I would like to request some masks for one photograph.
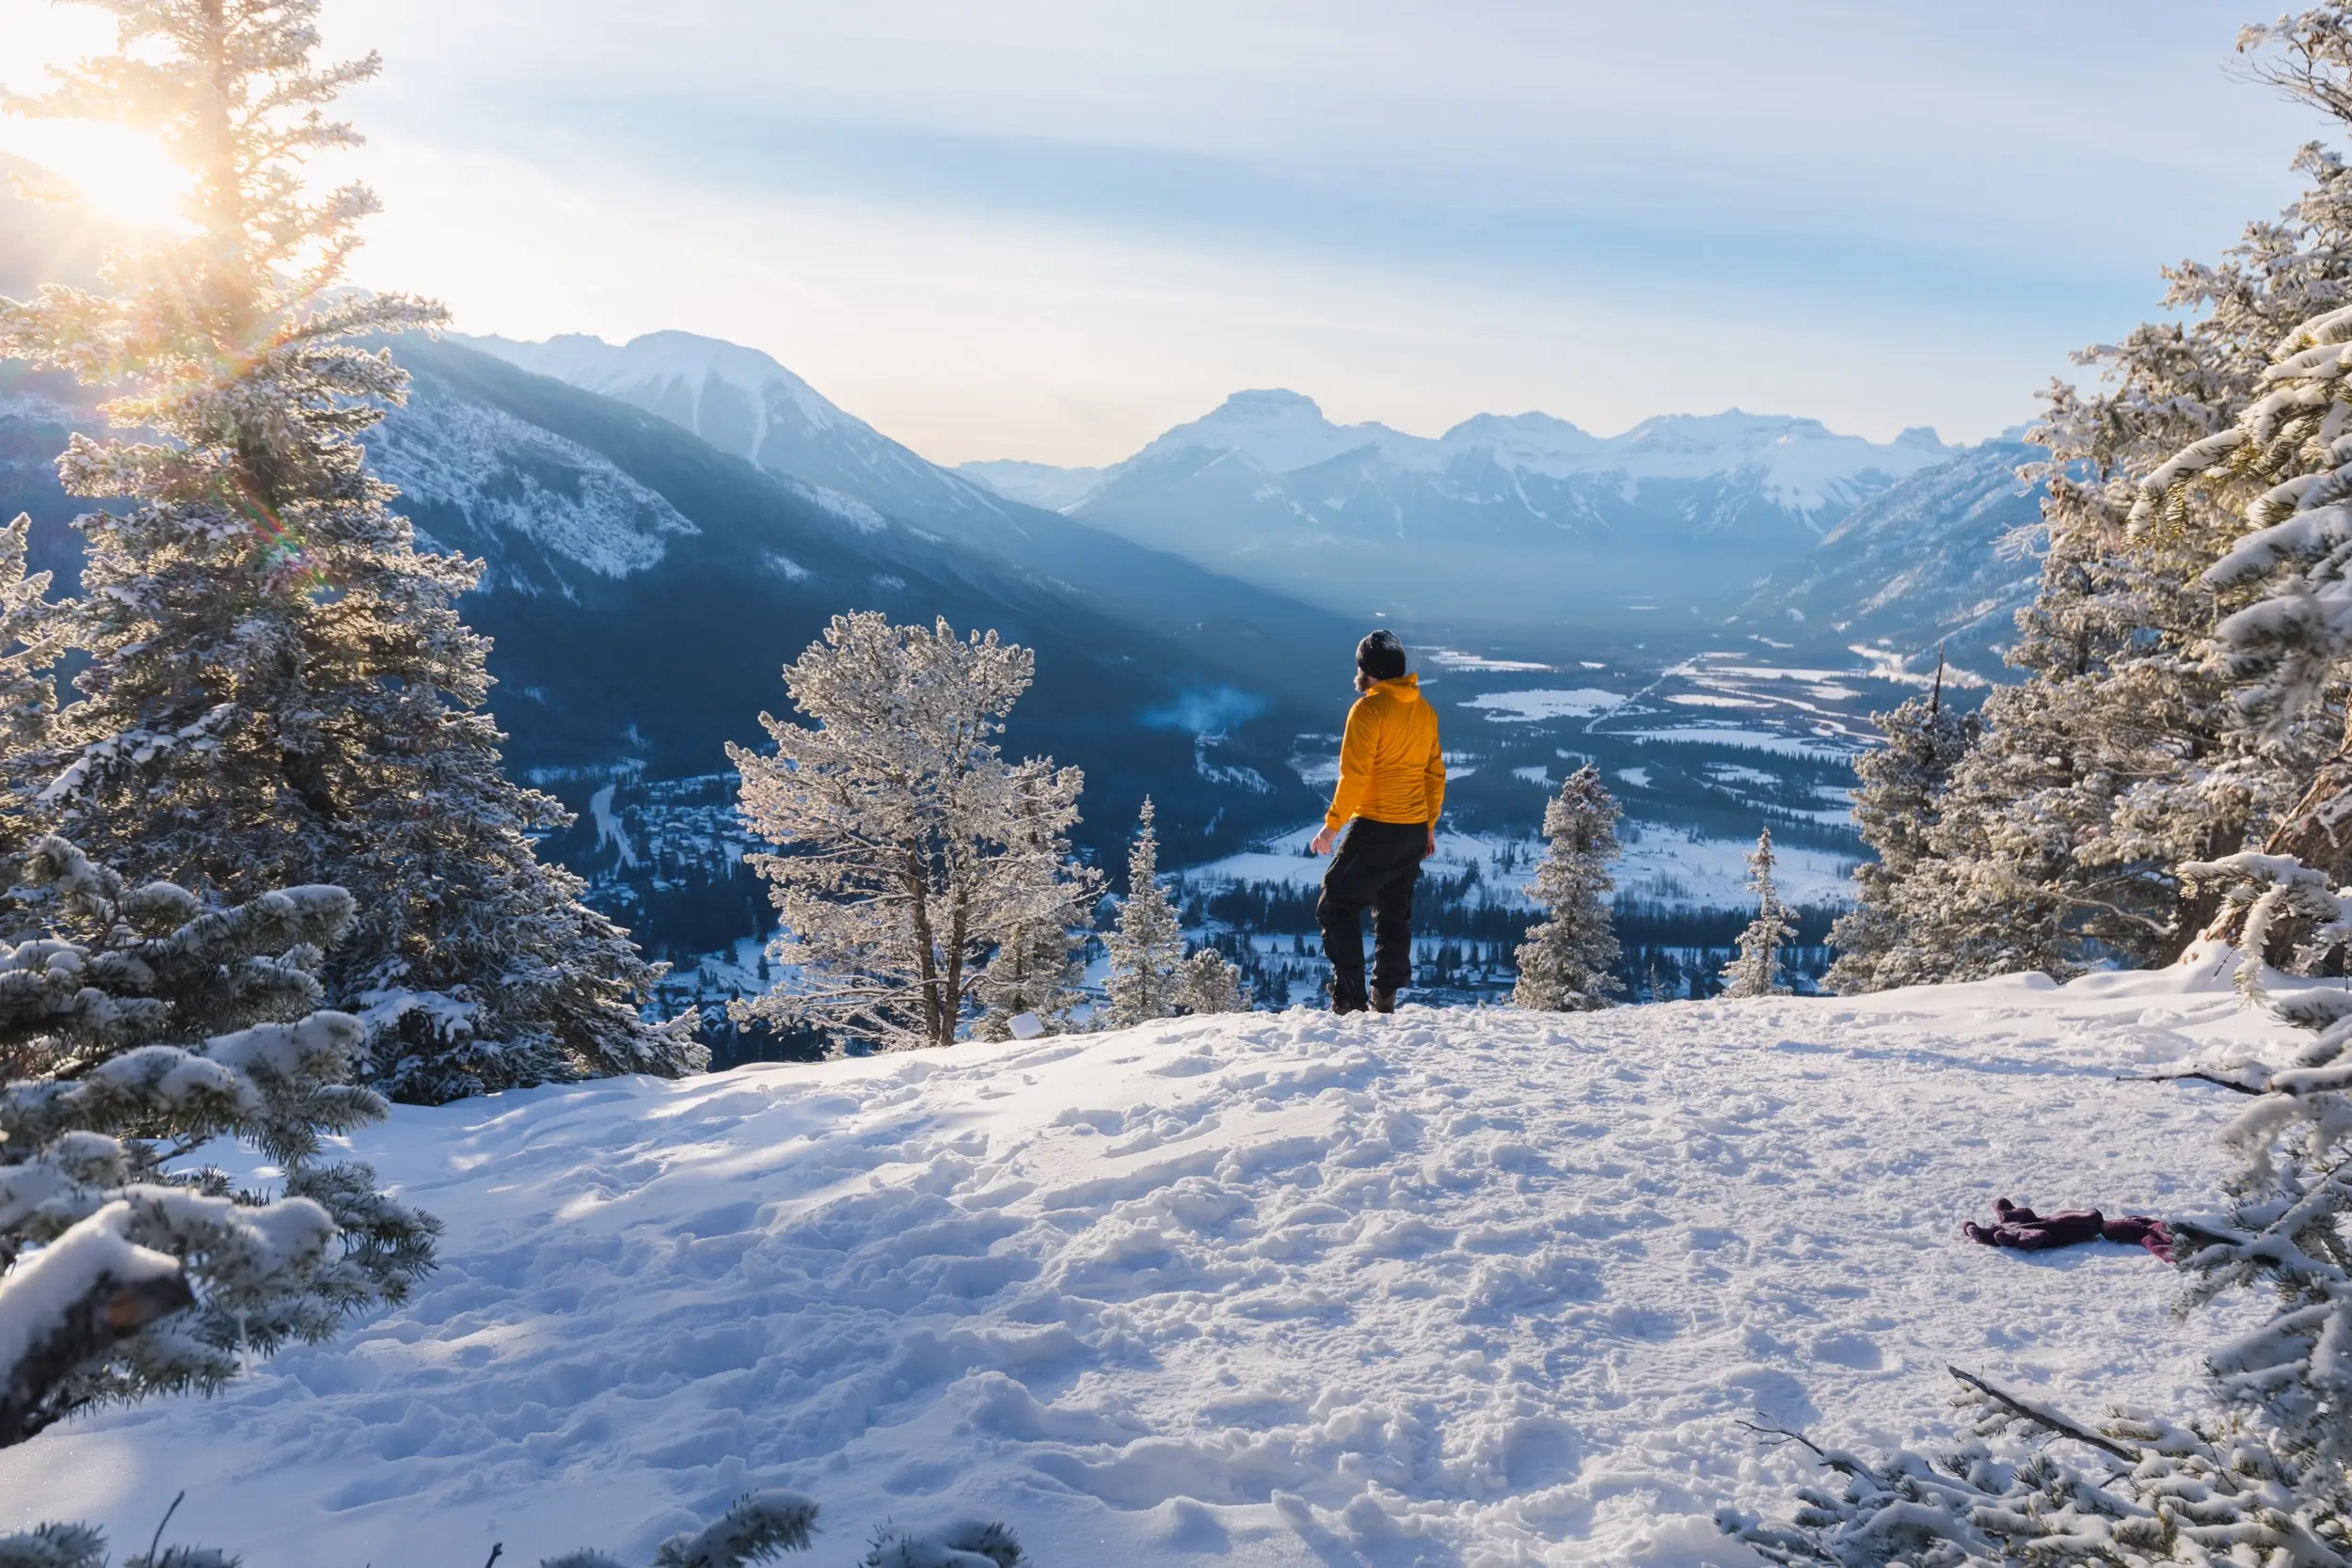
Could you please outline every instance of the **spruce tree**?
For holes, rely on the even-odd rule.
[[[384,1117],[383,1099],[347,1082],[363,1037],[358,1019],[318,1007],[320,950],[352,926],[354,900],[338,887],[305,886],[267,892],[239,906],[213,908],[172,883],[133,884],[53,835],[0,861],[0,1446],[21,1441],[82,1408],[174,1390],[210,1391],[235,1374],[250,1354],[326,1337],[349,1313],[401,1297],[430,1262],[436,1223],[379,1192],[367,1166],[331,1158],[327,1140]],[[233,1188],[219,1169],[187,1164],[189,1154],[219,1137],[239,1141],[283,1172],[275,1192]]]
[[[1613,920],[1613,878],[1609,868],[1620,853],[1615,827],[1623,812],[1589,764],[1569,776],[1547,808],[1543,827],[1549,844],[1548,854],[1525,890],[1548,917],[1530,929],[1516,954],[1518,975],[1512,1002],[1524,1009],[1580,1012],[1609,1006],[1624,988],[1614,973],[1621,953]]]
[[[1791,988],[1782,982],[1782,950],[1795,938],[1795,927],[1781,902],[1773,877],[1775,859],[1769,826],[1761,831],[1756,846],[1747,858],[1749,873],[1748,886],[1757,899],[1757,913],[1739,938],[1736,958],[1722,972],[1723,996],[1735,999],[1788,994]]]
[[[1012,1037],[1012,1021],[1024,1014],[1033,1015],[1048,1034],[1069,1028],[1074,1011],[1085,1003],[1083,985],[1092,914],[1101,892],[1099,876],[1072,858],[1066,830],[1057,826],[1045,808],[1051,794],[1023,791],[1015,843],[1028,862],[1019,874],[1023,881],[1059,892],[1059,900],[1048,900],[1043,914],[1022,922],[1004,934],[978,978],[974,993],[983,1011],[973,1031],[977,1038],[999,1040]]]
[[[617,927],[579,902],[583,883],[536,859],[531,835],[569,819],[556,800],[506,781],[486,701],[485,642],[464,627],[454,605],[479,576],[478,563],[419,552],[391,490],[368,476],[359,438],[407,384],[389,355],[351,340],[442,325],[439,307],[400,294],[355,294],[340,282],[373,196],[356,184],[310,199],[302,180],[310,159],[360,139],[325,110],[342,89],[376,73],[376,56],[317,67],[316,0],[189,5],[168,0],[98,0],[118,18],[118,51],[57,72],[51,92],[8,104],[27,115],[108,119],[155,134],[189,172],[191,232],[111,264],[108,294],[51,286],[28,302],[0,301],[0,351],[113,390],[105,413],[140,439],[74,438],[58,465],[68,493],[129,503],[80,518],[88,559],[67,621],[72,646],[88,658],[50,740],[4,759],[16,789],[33,789],[38,816],[137,878],[163,878],[230,902],[294,882],[333,882],[353,891],[359,913],[322,975],[330,998],[370,1022],[360,1070],[399,1098],[427,1100],[592,1072],[691,1070],[707,1061],[687,1019],[650,1027],[638,1015],[658,977]]]
[[[1241,972],[1225,955],[1213,947],[1203,947],[1189,955],[1178,974],[1178,1006],[1187,1015],[1223,1014],[1248,1011],[1253,1001],[1249,988],[1243,983]]]
[[[30,517],[22,514],[0,532],[0,758],[32,759],[52,753],[53,721],[56,710],[56,666],[67,644],[64,609],[47,602],[52,574],[27,572]],[[19,770],[16,794],[0,799],[0,818],[20,826],[24,807],[24,770]],[[0,785],[11,782],[0,774]]]
[[[1147,796],[1140,810],[1138,830],[1129,855],[1127,896],[1120,902],[1116,927],[1104,939],[1111,964],[1106,981],[1107,1022],[1112,1027],[1124,1027],[1173,1015],[1183,1004],[1184,945],[1177,911],[1157,881],[1154,809]]]
[[[1928,697],[1909,699],[1892,711],[1872,716],[1884,742],[1854,761],[1860,786],[1852,794],[1852,818],[1859,834],[1876,857],[1855,868],[1856,905],[1832,927],[1830,941],[1838,955],[1825,979],[1831,991],[1851,994],[1935,980],[1947,970],[1947,955],[1920,945],[1929,926],[1938,924],[1936,909],[1921,901],[1949,895],[1940,877],[1920,877],[1921,865],[1932,858],[1929,841],[1955,768],[1980,738],[1977,718],[1957,712],[1945,702],[1942,659]]]
[[[1094,876],[1066,858],[1084,776],[1044,759],[1006,762],[993,738],[1033,677],[1034,656],[991,632],[961,637],[942,618],[931,627],[894,626],[879,611],[838,616],[783,674],[788,693],[809,726],[761,715],[773,753],[731,745],[746,823],[777,849],[751,859],[769,882],[786,931],[768,955],[795,976],[761,997],[730,1006],[735,1019],[818,1026],[888,1049],[951,1045],[995,982],[1039,988],[1023,998],[1049,1003],[1060,966],[1049,951],[1096,898]],[[1007,969],[991,979],[991,956],[1009,953]]]
[[[2079,356],[2101,379],[2082,388],[2055,384],[2032,438],[2050,453],[2033,471],[2049,488],[2041,529],[2018,542],[2042,550],[2042,585],[2009,657],[2026,679],[1996,689],[1982,708],[1983,741],[1955,767],[1919,870],[1924,884],[1908,943],[1943,978],[1968,978],[2025,967],[2064,977],[2101,962],[2161,963],[2177,955],[2218,910],[2219,889],[2181,880],[2174,870],[2262,845],[2292,818],[2298,795],[2338,740],[2332,715],[2315,713],[2263,737],[2233,716],[2226,670],[2212,655],[2214,630],[2247,601],[2249,585],[2213,582],[2206,575],[2240,531],[2225,498],[2192,485],[2175,506],[2134,519],[2142,483],[2185,447],[2226,430],[2264,393],[2273,347],[2298,324],[2352,301],[2352,169],[2340,153],[2314,142],[2296,157],[2308,189],[2279,219],[2254,223],[2218,264],[2188,262],[2168,270],[2164,306],[2178,313]],[[2263,57],[2256,72],[2336,121],[2352,124],[2352,64],[2343,9],[2321,6],[2240,40]]]

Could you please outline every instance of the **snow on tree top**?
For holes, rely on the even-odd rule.
[[[706,1076],[548,1086],[428,1109],[403,1106],[353,1149],[450,1222],[437,1272],[345,1339],[273,1357],[220,1397],[93,1414],[63,1439],[0,1451],[0,1495],[142,1540],[157,1496],[189,1488],[175,1530],[239,1543],[250,1568],[350,1561],[481,1561],[496,1540],[521,1562],[595,1538],[633,1561],[714,1499],[778,1486],[820,1495],[835,1545],[976,1513],[1005,1519],[1041,1563],[1502,1561],[1658,1564],[1741,1560],[1709,1520],[1719,1504],[1772,1512],[1812,1468],[1791,1446],[1760,1445],[1744,1422],[1802,1426],[1823,1443],[1862,1449],[1945,1422],[1945,1361],[2023,1381],[2050,1403],[2193,1406],[2212,1334],[2173,1323],[2171,1275],[2137,1248],[2084,1247],[2055,1266],[1969,1244],[1957,1228],[2001,1193],[2034,1203],[2167,1213],[2207,1203],[2224,1159],[2216,1134],[2242,1101],[2223,1092],[2115,1078],[2281,1027],[2233,1006],[2226,975],[2180,970],[2051,985],[2033,977],[1842,999],[1667,1005],[1566,1018],[1485,1009],[1341,1020],[1302,1011],[1177,1021],[1116,1032]]]

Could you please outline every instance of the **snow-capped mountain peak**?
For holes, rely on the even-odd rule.
[[[998,495],[984,484],[940,468],[834,404],[770,355],[757,349],[682,331],[659,331],[615,345],[584,334],[562,335],[535,344],[494,337],[459,340],[522,368],[634,405],[692,432],[713,446],[777,474],[859,499],[890,514],[934,522],[954,522],[1005,511]]]
[[[832,404],[800,377],[761,350],[683,331],[666,330],[643,335],[618,346],[588,334],[562,334],[540,343],[460,336],[459,340],[529,370],[646,408],[692,430],[722,448],[756,463],[769,432],[781,421],[808,430],[879,436],[873,429]]]
[[[1237,391],[1206,415],[1169,429],[1125,461],[1096,472],[1003,463],[966,465],[970,478],[1209,566],[1342,608],[1375,603],[1397,612],[1461,618],[1505,614],[1544,619],[1599,595],[1647,604],[1662,583],[1677,594],[1726,590],[1803,553],[1851,509],[1892,483],[1954,457],[1931,429],[1914,428],[1886,442],[1833,431],[1818,419],[1741,411],[1652,417],[1615,436],[1600,436],[1544,412],[1473,415],[1434,438],[1375,422],[1335,424],[1311,399],[1289,388]]]
[[[1274,474],[1306,468],[1368,447],[1388,450],[1411,444],[1418,440],[1375,422],[1343,426],[1331,422],[1312,399],[1286,388],[1236,391],[1208,415],[1174,427],[1152,441],[1120,468],[1188,449],[1241,453]]]

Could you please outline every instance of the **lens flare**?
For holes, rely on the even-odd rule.
[[[89,121],[0,119],[0,151],[32,164],[67,183],[96,214],[143,230],[171,227],[179,221],[179,204],[186,176],[171,163],[152,138],[121,127]]]

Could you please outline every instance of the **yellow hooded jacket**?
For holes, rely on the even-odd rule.
[[[1435,712],[1419,692],[1416,673],[1375,683],[1350,707],[1341,750],[1340,777],[1325,825],[1335,831],[1356,816],[1391,824],[1435,823],[1440,813],[1445,784],[1445,771]]]

